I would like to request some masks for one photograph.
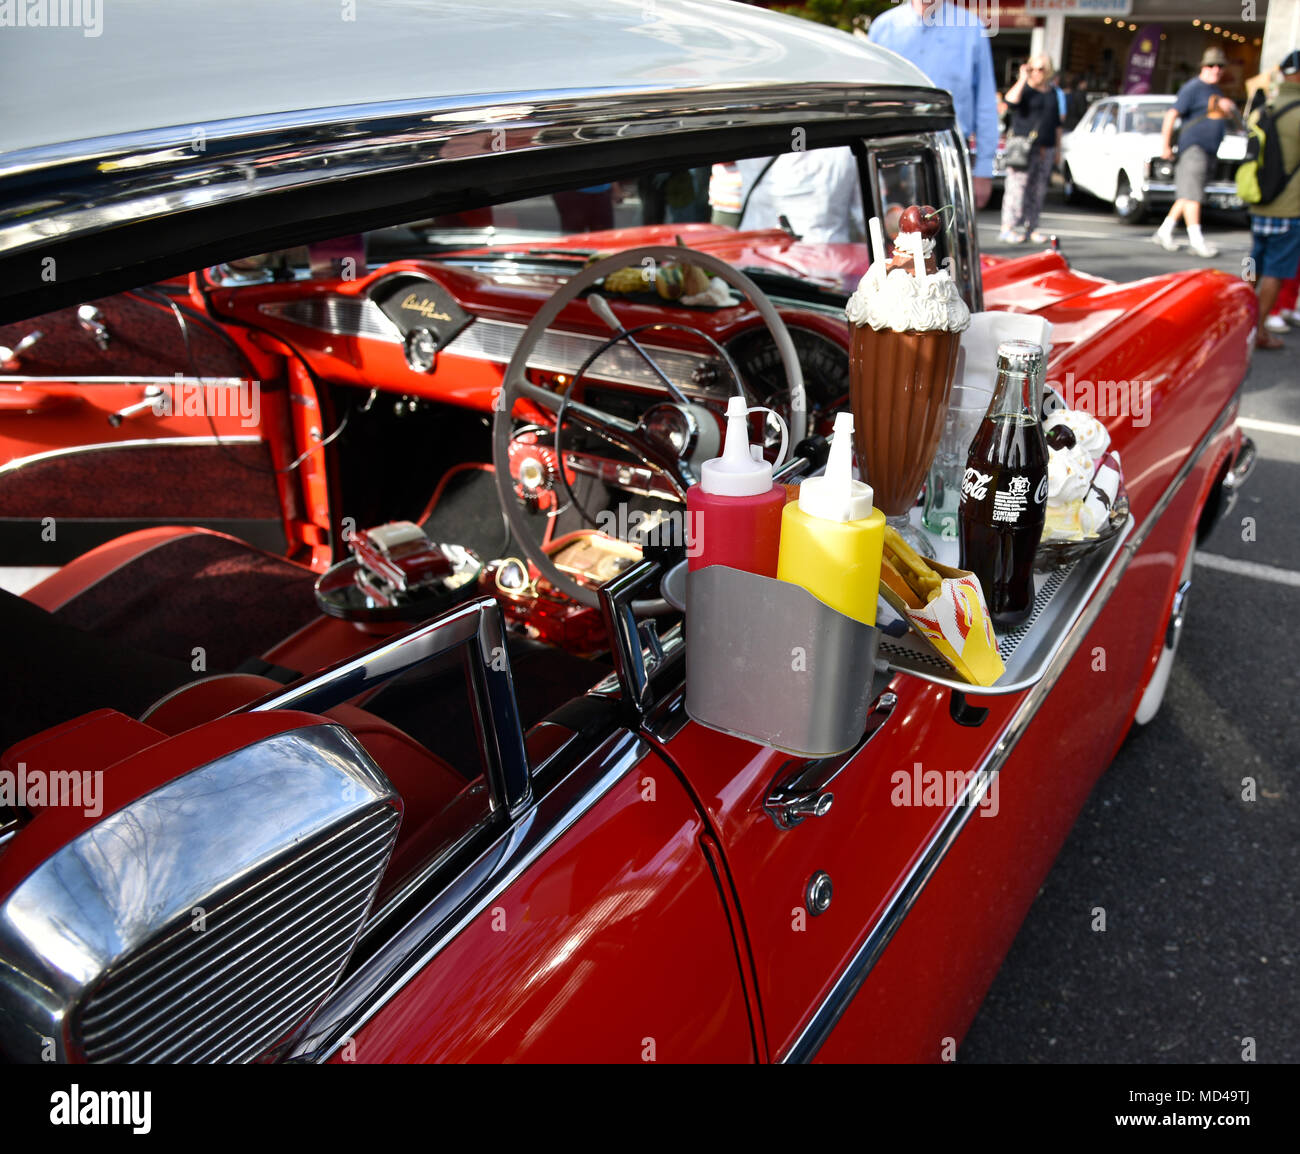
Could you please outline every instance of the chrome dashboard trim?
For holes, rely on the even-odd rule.
[[[778,1061],[784,1063],[810,1062],[825,1042],[943,860],[1046,699],[1059,676],[1078,651],[1134,557],[1203,456],[1210,443],[1235,416],[1239,396],[1234,395],[1187,458],[1143,522],[1124,543],[1091,601],[1076,621],[1040,681],[1029,691],[1007,724],[997,744],[980,765],[936,831],[826,997]]]
[[[479,317],[443,348],[444,354],[508,365],[527,325]],[[591,353],[605,343],[608,338],[560,330],[547,330],[540,338],[528,364],[531,369],[569,374],[575,373]],[[658,395],[664,393],[662,382],[635,351],[622,345],[612,345],[593,365],[588,374],[594,379],[636,386]],[[693,384],[693,374],[698,370],[710,366],[722,367],[719,361],[704,355],[643,343],[643,347],[652,355],[685,394],[699,398],[716,400],[726,395],[726,384],[712,390]]]
[[[257,308],[259,313],[297,325],[336,335],[363,337],[400,345],[404,342],[403,334],[370,297],[345,297],[334,295],[319,295],[301,300],[264,303]]]
[[[46,451],[10,460],[0,467],[0,477],[33,463],[81,454],[119,449],[170,446],[218,447],[239,444],[261,444],[263,439],[259,436],[242,434],[219,437],[207,436],[146,438],[84,444]]]

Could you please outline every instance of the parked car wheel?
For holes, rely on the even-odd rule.
[[[1136,725],[1145,725],[1152,721],[1160,709],[1171,677],[1187,606],[1187,598],[1190,591],[1194,564],[1195,546],[1195,542],[1189,549],[1174,598],[1164,644],[1152,675],[1140,700],[1134,720]]]
[[[1121,174],[1119,178],[1114,203],[1115,212],[1118,218],[1125,223],[1138,225],[1146,218],[1148,206],[1139,193],[1134,192],[1126,174]]]
[[[1068,164],[1062,166],[1063,196],[1065,203],[1072,205],[1077,205],[1084,202],[1085,196],[1076,184]]]

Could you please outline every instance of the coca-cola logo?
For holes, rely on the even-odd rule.
[[[972,467],[968,467],[965,472],[961,488],[962,496],[973,500],[984,500],[987,496],[989,484],[992,478],[992,474],[984,474]]]
[[[1043,504],[1047,498],[1048,490],[1048,476],[1044,474],[1036,491],[1034,499],[1036,504]]]

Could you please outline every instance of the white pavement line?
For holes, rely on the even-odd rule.
[[[1293,587],[1300,587],[1300,572],[1247,561],[1243,561],[1214,554],[1197,551],[1195,555],[1195,564],[1207,568]]]
[[[1300,436],[1300,425],[1290,424],[1250,418],[1238,417],[1237,423],[1241,428],[1256,431],[1292,436]]]

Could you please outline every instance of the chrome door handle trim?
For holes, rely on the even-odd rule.
[[[0,367],[7,370],[17,368],[21,360],[22,354],[43,338],[44,334],[39,329],[27,334],[12,348],[0,347]]]
[[[763,809],[780,830],[792,829],[808,817],[823,817],[830,811],[834,798],[828,787],[880,730],[897,705],[897,695],[886,691],[878,697],[868,714],[862,738],[849,751],[829,757],[809,761],[801,759],[785,763],[779,772],[763,803]]]
[[[110,342],[111,335],[103,319],[103,314],[96,306],[88,304],[78,306],[76,314],[79,326],[91,336],[100,350],[106,350]]]

